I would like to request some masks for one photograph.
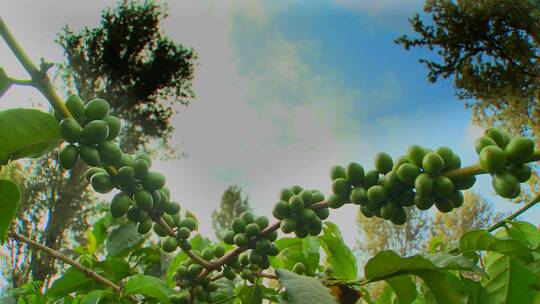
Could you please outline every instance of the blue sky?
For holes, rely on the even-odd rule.
[[[209,212],[217,206],[222,192],[229,184],[237,183],[244,189],[257,213],[269,215],[281,188],[297,184],[310,188],[317,188],[328,194],[330,189],[329,170],[332,165],[358,161],[369,170],[376,152],[387,151],[393,156],[402,155],[410,144],[419,144],[433,148],[448,145],[461,155],[465,165],[476,162],[473,141],[483,130],[471,124],[471,112],[456,98],[450,80],[432,84],[426,82],[426,71],[417,59],[430,54],[419,50],[406,52],[392,41],[400,35],[410,31],[406,19],[421,8],[420,1],[352,1],[280,1],[169,1],[169,17],[163,24],[164,31],[175,40],[196,49],[200,57],[193,85],[197,96],[189,108],[180,108],[173,121],[176,128],[173,142],[190,157],[158,163],[154,166],[166,174],[176,200],[199,215],[203,234],[212,235]],[[77,2],[64,0],[45,4],[22,0],[6,4],[3,17],[36,62],[42,56],[54,61],[62,61],[62,52],[53,42],[56,33],[66,23],[77,29],[98,24],[101,9],[115,3],[110,1]],[[342,225],[347,242],[353,245],[358,236],[354,223],[357,208],[346,206],[334,212],[330,219]],[[29,89],[16,88],[3,97],[0,108],[44,102],[40,96]],[[23,77],[24,73],[4,46],[0,44],[0,65],[13,75]],[[486,177],[474,188],[491,199],[493,192]],[[494,204],[498,210],[506,211],[518,209],[515,204],[498,199]],[[540,224],[537,208],[524,217],[534,223]],[[45,9],[49,12],[46,17],[40,14]]]

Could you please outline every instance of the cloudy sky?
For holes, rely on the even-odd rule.
[[[200,217],[203,234],[211,235],[210,211],[218,206],[221,194],[228,185],[235,183],[243,188],[256,212],[269,215],[281,188],[297,184],[310,188],[317,188],[328,194],[330,189],[329,168],[335,164],[346,164],[351,161],[359,162],[371,169],[373,156],[380,151],[387,151],[393,156],[402,155],[411,143],[435,148],[446,144],[461,155],[465,165],[475,162],[473,142],[483,129],[470,124],[471,114],[454,96],[452,82],[427,83],[425,69],[416,61],[421,57],[430,55],[421,51],[405,51],[392,40],[410,30],[406,19],[421,8],[421,1],[407,0],[360,0],[312,1],[243,1],[169,1],[169,18],[162,23],[164,32],[177,41],[196,50],[199,56],[194,85],[197,96],[189,107],[180,109],[174,120],[174,143],[190,157],[159,163],[154,166],[166,174],[175,199]],[[115,1],[35,1],[19,0],[2,3],[2,17],[36,63],[41,56],[58,63],[63,60],[61,49],[54,43],[55,36],[66,23],[75,29],[98,25],[101,9],[113,5]],[[32,89],[19,87],[11,90],[0,102],[0,108],[44,103],[43,98]],[[358,235],[354,222],[357,210],[351,205],[332,212],[330,220],[339,223],[349,244],[353,245]],[[24,72],[4,45],[0,44],[0,64],[10,75],[24,77]],[[486,177],[474,188],[491,199],[493,192]],[[507,211],[518,209],[510,202],[494,199],[496,210]],[[523,218],[538,224],[540,213],[537,208]]]

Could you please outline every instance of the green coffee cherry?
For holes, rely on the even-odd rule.
[[[89,167],[85,172],[85,179],[88,181],[90,181],[91,178],[94,174],[99,173],[106,173],[106,170],[102,168],[96,167]]]
[[[397,207],[395,211],[394,216],[390,219],[393,224],[398,225],[402,225],[406,223],[407,221],[407,215],[404,208],[402,207]]]
[[[261,229],[265,229],[269,224],[269,219],[265,216],[259,216],[255,221],[255,222],[260,228]]]
[[[377,185],[369,188],[367,192],[367,197],[369,201],[375,203],[380,204],[386,201],[388,197],[389,196],[387,191],[383,186]]]
[[[505,153],[502,149],[497,146],[486,146],[480,153],[480,164],[482,169],[492,174],[500,173],[504,171],[507,163],[507,158]]]
[[[80,156],[81,158],[88,166],[97,167],[101,165],[101,161],[99,153],[96,147],[92,145],[81,145],[80,148]]]
[[[472,187],[476,181],[476,177],[474,176],[467,176],[465,177],[457,178],[452,180],[454,184],[454,188],[460,190],[466,190]]]
[[[482,136],[478,138],[477,138],[475,142],[475,149],[478,155],[483,149],[484,148],[488,146],[497,146],[497,143],[491,138],[487,136]]]
[[[461,160],[459,156],[455,153],[454,153],[452,158],[449,163],[446,163],[445,170],[448,171],[457,169],[461,167]]]
[[[280,193],[280,200],[285,201],[283,202],[288,202],[288,201],[294,194],[292,190],[287,188],[286,189],[282,189]]]
[[[191,218],[188,217],[181,221],[180,225],[178,226],[183,227],[185,227],[191,230],[192,231],[196,231],[198,227],[198,225],[195,219]]]
[[[106,123],[107,123],[109,131],[108,135],[106,139],[106,140],[111,141],[115,139],[118,135],[121,129],[121,123],[120,119],[115,116],[108,116],[103,119]]]
[[[187,251],[187,250],[191,250],[192,246],[190,242],[187,240],[183,240],[179,242],[179,246],[182,250]]]
[[[405,163],[398,168],[396,173],[399,178],[402,182],[407,184],[410,185],[414,185],[416,177],[421,174],[421,171],[419,167],[413,164],[407,163]]]
[[[59,160],[61,165],[63,169],[68,170],[72,169],[75,165],[77,162],[79,158],[79,149],[77,146],[73,145],[65,145],[61,150],[59,154]]]
[[[285,219],[283,218],[289,217],[291,213],[290,206],[287,202],[283,201],[279,201],[274,207],[272,213],[274,217],[280,220]]]
[[[223,276],[229,280],[234,280],[236,276],[236,274],[233,268],[231,267],[225,267],[223,271]]]
[[[495,141],[497,145],[501,148],[505,147],[507,143],[507,139],[505,138],[508,138],[507,134],[503,131],[497,128],[491,127],[493,128],[490,128],[485,131],[485,135]]]
[[[102,193],[106,193],[110,192],[113,188],[114,186],[110,177],[107,173],[95,173],[91,178],[90,182],[93,188],[96,192]]]
[[[435,201],[435,206],[439,211],[443,213],[447,213],[453,210],[453,205],[452,201],[448,198],[444,197],[437,197]]]
[[[402,156],[398,158],[398,159],[394,164],[391,171],[397,172],[398,168],[402,165],[408,163],[410,163],[408,158],[406,157],[408,156]]]
[[[305,226],[301,224],[298,224],[296,230],[294,232],[296,236],[296,237],[300,238],[304,238],[308,236],[309,232]]]
[[[226,250],[223,246],[219,245],[218,245],[214,248],[213,253],[216,258],[220,258],[221,257],[225,254]]]
[[[59,130],[61,135],[66,141],[70,143],[74,143],[78,142],[81,138],[83,133],[83,129],[77,121],[73,118],[68,117],[63,119],[62,119],[59,126]]]
[[[170,298],[171,304],[187,304],[189,303],[189,299],[188,295],[184,294],[179,294],[181,295],[172,295]]]
[[[452,162],[454,153],[450,148],[445,146],[446,147],[441,147],[436,150],[435,153],[442,157],[446,166],[447,166]]]
[[[85,118],[85,107],[84,103],[80,97],[76,95],[70,95],[66,100],[65,104],[68,109],[72,115],[77,121],[82,122]]]
[[[226,231],[223,236],[223,240],[226,244],[231,245],[235,244],[234,243],[234,237],[235,235],[233,231]]]
[[[241,218],[240,217],[234,219],[231,224],[231,227],[235,234],[241,233],[245,231],[246,226],[246,222]]]
[[[370,218],[374,216],[373,212],[366,206],[361,206],[360,208],[360,212],[363,213],[361,214],[367,218]]]
[[[358,205],[365,205],[368,201],[367,194],[366,190],[362,187],[354,187],[352,191],[349,198],[352,203]]]
[[[128,211],[126,216],[128,219],[129,220],[133,222],[140,222],[148,218],[148,214],[146,212],[139,209],[135,207],[131,207]],[[165,233],[164,237],[166,235],[166,231]]]
[[[106,100],[98,98],[96,98],[91,100],[86,104],[85,109],[85,115],[87,119],[91,121],[94,120],[100,120],[104,118],[109,114],[110,108],[109,104]]]
[[[390,220],[394,215],[396,211],[397,207],[394,203],[390,202],[387,202],[382,205],[380,210],[381,214],[381,217],[386,220]]]
[[[406,207],[410,207],[414,205],[414,200],[415,192],[410,189],[406,189],[401,192],[395,197],[396,201],[396,203],[400,206]]]
[[[328,196],[328,207],[335,209],[342,207],[347,201],[348,197],[344,196],[340,196],[335,194],[331,194],[329,198]]]
[[[449,196],[453,193],[454,189],[454,185],[450,179],[444,176],[436,176],[433,180],[433,194],[438,197],[445,197]]]
[[[435,201],[433,196],[428,196],[430,195],[425,196],[419,195],[417,194],[414,198],[414,204],[418,209],[423,210],[427,210],[433,206],[434,202]]]
[[[388,192],[392,194],[396,194],[403,190],[404,186],[405,186],[403,183],[399,178],[395,172],[391,171],[384,176],[383,183],[384,188],[387,189]]]
[[[428,174],[424,173],[421,173],[415,180],[415,185],[416,193],[417,193],[422,196],[426,196],[431,194],[433,190],[434,185],[434,181],[433,180]]]
[[[235,244],[240,247],[246,246],[248,243],[248,239],[245,234],[241,233],[239,233],[234,236],[234,244]]]
[[[181,209],[179,204],[175,202],[169,202],[165,204],[165,206],[164,211],[168,214],[177,214],[180,210]]]
[[[299,193],[299,195],[302,200],[304,204],[304,208],[305,206],[306,208],[312,205],[313,203],[313,198],[312,191],[306,189]]]
[[[115,144],[111,142],[106,141],[101,143],[97,146],[97,147],[100,157],[101,160],[104,164],[112,166],[119,166],[121,160],[122,154],[122,152],[120,148]]]
[[[338,178],[333,181],[332,185],[332,189],[335,194],[343,197],[347,197],[349,196],[351,191],[351,186],[347,179],[342,178]]]
[[[435,175],[441,173],[441,172],[445,166],[445,163],[443,158],[439,155],[435,153],[431,152],[428,152],[424,157],[422,161],[422,167],[426,173],[433,174]]]
[[[393,162],[391,157],[388,153],[380,152],[382,153],[378,153],[375,157],[375,167],[378,172],[382,174],[385,174],[391,171],[393,166]]]
[[[135,160],[143,159],[143,160],[147,161],[148,165],[151,166],[152,164],[152,160],[150,156],[148,154],[144,153],[140,152],[142,153],[137,153],[135,157]]]
[[[407,153],[407,157],[410,162],[411,163],[419,167],[422,166],[422,161],[425,155],[426,151],[421,146],[417,145],[412,145],[408,148]]]
[[[132,203],[130,197],[125,193],[121,192],[121,193],[116,194],[113,198],[111,202],[110,209],[110,211],[113,217],[121,217],[125,215],[128,211]]]
[[[515,176],[507,172],[502,172],[494,175],[492,181],[492,185],[496,193],[501,196],[505,198],[514,198],[518,196],[520,192],[520,186],[518,181]]]
[[[148,174],[149,172],[149,164],[146,160],[142,159],[138,159],[137,161],[136,159],[133,165],[133,169],[135,174],[135,178],[139,180],[144,180]]]
[[[260,232],[260,228],[257,224],[253,223],[249,223],[251,224],[246,225],[245,230],[245,232],[244,232],[247,238],[251,238],[257,236]]]
[[[369,188],[372,186],[377,185],[379,181],[379,174],[378,172],[374,170],[369,170],[371,171],[366,172],[364,180],[364,188],[368,189]]]
[[[167,214],[164,214],[160,217],[166,222],[169,227],[173,228],[177,226],[177,224],[175,220],[172,216]]]
[[[144,188],[149,191],[153,191],[161,189],[165,184],[165,178],[161,173],[157,172],[149,172],[146,177],[143,181],[143,184],[142,182]]]
[[[298,274],[304,274],[306,270],[304,263],[298,262],[293,267],[292,271]]]
[[[330,213],[329,208],[323,208],[321,209],[315,210],[315,212],[320,219],[323,220],[327,219],[329,217]]]
[[[521,164],[519,165],[512,165],[508,168],[508,172],[515,176],[518,181],[518,182],[522,183],[527,182],[530,178],[532,174],[531,167],[525,164]]]
[[[213,257],[213,250],[209,248],[207,248],[202,251],[201,256],[202,258],[208,261],[212,259]]]
[[[176,239],[171,237],[169,237],[164,241],[162,242],[161,247],[163,251],[170,253],[174,251],[175,251],[178,246],[178,243]]]
[[[513,162],[518,164],[527,162],[530,159],[534,152],[534,142],[530,139],[522,136],[518,136],[510,141],[508,145],[505,148],[505,152],[508,159]]]
[[[325,197],[323,193],[317,190],[313,190],[312,193],[312,199],[313,203],[317,203],[321,202],[325,200]]]
[[[89,144],[98,144],[106,140],[108,136],[109,132],[108,126],[106,122],[101,120],[95,120],[88,123],[83,129],[82,135],[82,139]]]
[[[297,226],[297,221],[292,218],[285,218],[281,223],[281,230],[286,234],[293,232],[295,230]]]
[[[114,178],[115,182],[119,185],[124,189],[131,189],[135,180],[133,167],[125,166],[120,168]]]
[[[127,166],[132,167],[134,163],[132,156],[128,154],[124,153],[122,153],[122,155],[119,166],[122,167],[123,167]]]
[[[142,190],[137,190],[133,195],[133,199],[135,202],[138,208],[142,209],[140,210],[148,211],[152,210],[153,206],[153,199],[151,193],[145,190],[140,189]]]
[[[297,195],[291,197],[289,202],[292,213],[296,214],[300,214],[304,208],[304,204],[301,198]]]
[[[138,233],[141,234],[145,234],[149,232],[152,228],[153,223],[151,219],[148,218],[143,221],[138,223],[137,228]]]
[[[354,162],[349,164],[346,175],[348,179],[352,186],[360,186],[363,184],[365,175],[364,168],[359,164]]]
[[[345,179],[347,178],[347,174],[345,168],[341,166],[337,166],[337,165],[331,168],[331,170],[330,175],[332,180],[337,180],[335,179],[341,178]]]
[[[253,223],[255,220],[253,213],[249,211],[244,211],[240,216],[244,221],[247,224]]]
[[[449,198],[452,203],[453,208],[458,208],[462,206],[464,202],[464,197],[462,192],[458,190],[457,190],[453,192],[453,193]]]
[[[176,238],[180,240],[184,240],[189,239],[191,232],[191,230],[186,227],[182,227],[177,230]]]

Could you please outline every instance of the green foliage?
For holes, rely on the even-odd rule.
[[[58,124],[50,114],[34,109],[9,109],[0,112],[0,148],[0,165],[6,164],[10,160],[14,160],[22,158],[37,158],[56,147],[61,141]]]
[[[131,277],[127,280],[123,290],[123,297],[136,294],[140,294],[148,297],[158,299],[162,303],[167,304],[171,304],[170,296],[176,292],[167,286],[163,281],[158,278],[140,274]]]
[[[15,216],[19,206],[20,202],[20,191],[17,185],[13,181],[4,179],[0,179],[0,244],[4,244],[6,240],[6,235],[8,231],[9,227]]]
[[[283,269],[277,269],[276,273],[280,281],[286,289],[288,300],[291,304],[310,303],[333,304],[337,303],[334,297],[331,296],[329,289],[323,286],[320,281],[309,277],[299,275]]]

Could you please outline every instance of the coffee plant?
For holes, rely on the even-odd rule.
[[[537,303],[540,289],[540,231],[531,224],[513,220],[538,202],[538,198],[527,204],[517,212],[486,230],[475,230],[465,233],[455,245],[430,255],[400,256],[392,251],[379,252],[364,265],[363,278],[359,279],[357,263],[351,251],[344,244],[337,226],[327,221],[331,210],[355,204],[366,218],[379,217],[400,226],[407,223],[407,208],[427,210],[433,207],[444,214],[464,204],[463,191],[473,186],[479,174],[491,174],[494,191],[503,198],[516,198],[520,193],[521,185],[531,178],[531,164],[540,160],[540,150],[535,150],[533,139],[521,136],[513,137],[498,128],[490,128],[474,144],[479,157],[479,163],[463,167],[459,155],[446,146],[435,149],[413,145],[407,148],[404,155],[394,160],[386,153],[377,153],[371,170],[357,163],[332,167],[329,173],[333,192],[326,197],[321,191],[296,185],[283,189],[276,199],[272,214],[276,221],[272,221],[266,216],[245,212],[233,220],[220,243],[213,242],[199,235],[197,218],[174,201],[164,176],[151,168],[154,160],[146,153],[125,154],[115,141],[122,128],[121,120],[110,114],[110,104],[100,97],[85,101],[73,94],[62,102],[47,79],[47,64],[38,69],[29,59],[0,18],[0,34],[32,78],[26,81],[13,79],[0,69],[0,92],[4,92],[13,85],[28,84],[38,89],[53,107],[54,115],[32,109],[9,109],[0,112],[0,164],[5,165],[14,160],[40,156],[53,149],[59,149],[58,160],[63,169],[70,170],[80,161],[87,165],[85,177],[97,193],[114,192],[106,216],[98,221],[90,233],[95,242],[80,251],[77,261],[8,229],[18,207],[20,195],[18,186],[10,180],[0,180],[0,242],[10,238],[60,259],[70,267],[45,292],[31,284],[10,291],[22,303],[261,303],[265,301],[279,303],[355,303],[360,300],[374,303]],[[370,298],[366,285],[383,280],[389,285],[377,300]],[[106,255],[100,254],[98,248],[106,243]],[[144,239],[159,240],[159,248]],[[324,263],[320,262],[321,248],[324,252]]]

